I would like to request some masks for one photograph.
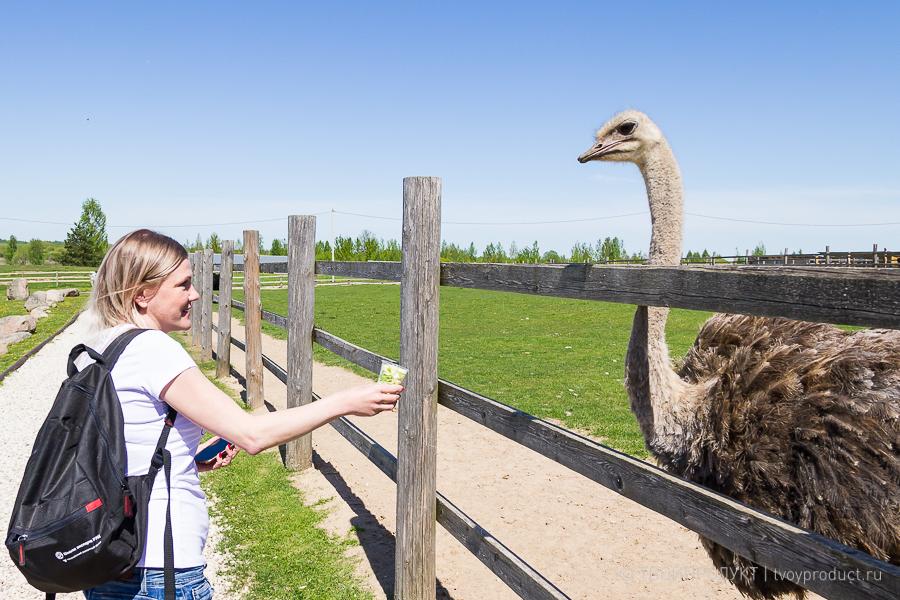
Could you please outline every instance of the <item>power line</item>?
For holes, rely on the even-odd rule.
[[[612,215],[555,220],[533,221],[454,221],[442,220],[441,224],[458,225],[509,226],[563,224],[598,221],[645,215],[650,211],[641,211]],[[777,226],[830,228],[847,227],[876,227],[900,225],[900,221],[876,223],[843,223],[837,224],[780,222],[726,217],[690,212],[685,212],[684,215],[714,220],[752,224]],[[283,221],[287,216],[273,218],[214,223],[168,224],[131,224],[125,225],[111,224],[106,227],[131,229],[142,228],[192,228],[243,225]],[[401,221],[402,218],[334,210],[313,213],[315,217],[330,214],[338,214],[380,220]],[[0,220],[26,223],[70,226],[72,222],[60,222],[17,218],[0,216]]]
[[[250,224],[283,221],[287,217],[277,217],[275,218],[250,220],[248,221],[241,221],[214,223],[176,224],[154,224],[124,225],[108,224],[107,227],[112,228],[173,228],[196,227],[225,226]],[[59,222],[16,218],[6,217],[0,217],[0,220],[39,224],[63,225],[68,226],[74,224],[71,222]],[[315,216],[321,216],[329,213],[330,211],[314,213]]]
[[[782,222],[764,221],[724,217],[688,212],[683,214],[697,217],[716,220],[745,223],[754,224],[803,227],[874,227],[883,226],[900,225],[900,222],[867,223],[835,224],[796,223]]]
[[[507,222],[491,221],[486,222],[474,221],[452,221],[442,220],[441,224],[466,225],[490,225],[494,226],[511,225],[528,225],[561,224],[603,220],[642,215],[648,214],[648,211],[637,212],[614,215],[560,220],[538,221]],[[397,217],[390,217],[348,212],[335,210],[333,213],[353,216],[385,220],[400,221],[403,219]]]

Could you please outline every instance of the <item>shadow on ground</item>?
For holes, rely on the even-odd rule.
[[[368,510],[363,500],[352,491],[342,476],[332,464],[321,457],[317,452],[313,451],[313,465],[326,478],[341,498],[353,511],[355,515],[350,521],[357,533],[360,545],[366,554],[366,558],[373,570],[380,586],[387,598],[393,598],[395,585],[394,572],[395,544],[395,536],[379,522],[375,515]],[[436,583],[436,600],[453,600],[453,597],[437,578]]]

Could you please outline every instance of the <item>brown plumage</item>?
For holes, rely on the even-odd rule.
[[[668,308],[637,307],[626,359],[626,388],[648,449],[666,470],[888,562],[900,565],[900,330],[863,330],[847,332],[833,326],[785,319],[717,314],[705,323],[695,343],[677,372],[671,366],[664,334]],[[580,163],[596,160],[636,163],[645,179],[651,214],[650,265],[680,265],[683,209],[681,176],[675,158],[658,127],[643,112],[627,111],[615,116],[597,132],[597,142],[579,158]],[[714,564],[741,592],[753,598],[770,599],[788,593],[802,599],[805,589],[714,543],[700,537]]]
[[[868,330],[846,332],[829,325],[770,318],[717,314],[706,322],[678,372],[684,380],[703,389],[695,436],[684,454],[657,454],[666,469],[803,527],[862,550],[884,561],[900,563],[900,405],[897,400],[900,378],[900,330]],[[704,545],[720,572],[734,572],[737,588],[753,598],[768,598],[785,592],[802,596],[803,589],[705,539]]]

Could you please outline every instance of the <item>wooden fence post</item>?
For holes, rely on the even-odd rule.
[[[216,378],[228,377],[230,371],[231,325],[231,312],[234,242],[230,240],[223,240],[220,264],[218,319],[218,334],[217,357]]]
[[[395,597],[399,600],[430,600],[435,598],[436,436],[438,321],[440,269],[440,223],[441,179],[432,177],[409,177],[403,179],[403,207],[401,305],[401,363],[409,369],[402,400],[399,404],[397,494],[397,537],[395,563]]]
[[[191,310],[191,331],[190,340],[192,348],[198,346],[200,339],[200,330],[202,307],[202,299],[198,298],[192,305]],[[192,271],[192,285],[198,292],[202,294],[202,286],[200,274],[200,263],[197,252],[193,252],[189,254],[189,259]]]
[[[243,239],[245,320],[247,400],[252,409],[262,407],[264,403],[263,386],[263,374],[261,340],[261,316],[259,270],[259,233],[255,230],[244,230]]]
[[[314,324],[315,280],[315,239],[316,217],[307,215],[290,215],[289,220],[288,249],[288,309],[287,408],[309,404],[312,400],[312,332]],[[286,467],[296,470],[303,470],[312,466],[312,434],[307,434],[288,443],[285,458]]]
[[[210,249],[204,249],[201,260],[201,283],[202,287],[201,298],[201,329],[200,333],[201,349],[201,360],[208,361],[212,359],[212,314],[213,274],[213,251]]]

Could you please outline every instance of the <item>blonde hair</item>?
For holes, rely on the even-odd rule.
[[[101,329],[127,323],[142,326],[143,320],[133,301],[139,292],[148,288],[157,289],[164,279],[174,271],[188,256],[184,247],[172,238],[147,229],[140,229],[124,235],[108,250],[97,272],[89,307],[93,322],[93,329]]]

